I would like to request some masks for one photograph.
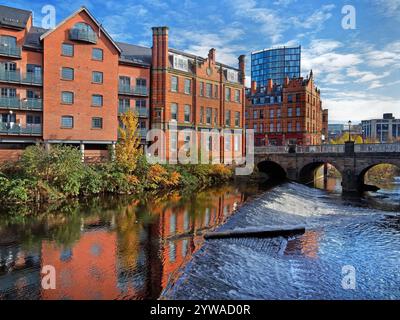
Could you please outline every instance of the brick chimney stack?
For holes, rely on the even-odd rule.
[[[257,91],[257,82],[253,80],[251,83],[251,94],[254,95]]]
[[[168,27],[152,27],[153,35],[152,58],[152,63],[155,68],[163,68],[167,67],[168,57]]]
[[[216,50],[215,48],[211,48],[209,51],[208,55],[208,59],[210,64],[212,63],[215,64],[216,58]]]
[[[290,82],[289,77],[286,77],[284,81],[284,85],[286,88],[289,84],[289,80]]]
[[[242,83],[245,84],[245,55],[241,55],[238,57],[239,63],[239,67],[241,75]]]

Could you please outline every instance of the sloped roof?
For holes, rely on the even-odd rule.
[[[2,5],[0,5],[0,27],[8,27],[20,29],[24,29],[26,26],[28,20],[31,15],[31,11],[24,10],[10,7]]]
[[[42,46],[40,38],[44,33],[48,31],[48,29],[32,26],[27,35],[25,40],[24,47],[32,48],[37,49],[42,49]]]
[[[94,17],[86,7],[82,6],[82,7],[73,13],[65,19],[58,24],[54,29],[51,29],[46,32],[40,36],[40,40],[42,40],[47,36],[50,34],[60,26],[73,17],[77,14],[83,11],[85,12],[99,28],[115,47],[118,51],[119,52],[121,52],[121,50],[117,44],[116,43],[102,26]]]
[[[120,59],[118,59],[122,62],[142,64],[147,65],[151,65],[152,59],[152,49],[147,47],[129,44],[121,42],[117,42],[117,45],[120,47],[121,51]]]

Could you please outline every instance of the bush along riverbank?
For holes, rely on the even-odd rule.
[[[137,118],[132,112],[128,112],[121,119],[123,126],[119,133],[120,138],[116,147],[115,160],[104,163],[93,164],[83,163],[81,152],[75,147],[63,145],[53,145],[48,149],[41,145],[30,146],[24,152],[19,161],[0,165],[0,202],[5,203],[48,202],[82,196],[86,196],[110,193],[115,194],[136,194],[148,191],[158,191],[177,189],[201,189],[226,182],[232,178],[232,169],[220,164],[204,164],[172,165],[148,164],[139,147],[139,139],[137,129]]]

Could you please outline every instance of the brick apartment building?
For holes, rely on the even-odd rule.
[[[130,108],[135,109],[140,119],[139,125],[143,144],[149,127],[166,129],[170,120],[175,120],[179,130],[186,128],[197,130],[205,129],[244,128],[244,56],[239,57],[239,68],[235,69],[216,62],[213,48],[206,59],[168,48],[168,27],[153,28],[153,49],[114,41],[86,8],[82,7],[49,31],[33,25],[32,12],[0,5],[0,114],[0,160],[17,158],[26,146],[40,142],[48,145],[61,143],[79,146],[86,160],[107,158],[118,138],[118,115]],[[235,138],[231,148],[240,152],[243,143]],[[232,143],[221,138],[221,151]]]
[[[328,109],[322,109],[322,104],[320,96],[320,92],[315,85],[312,70],[306,79],[302,78],[285,79],[283,86],[278,85],[269,80],[266,87],[258,88],[253,80],[251,88],[248,92],[246,102],[246,127],[255,131],[255,146],[296,144],[301,145],[314,145],[324,143],[327,138],[328,114]]]
[[[26,146],[39,142],[47,144],[64,143],[79,146],[87,160],[109,157],[109,148],[117,142],[118,113],[134,107],[140,117],[141,132],[144,137],[149,124],[149,97],[151,49],[115,42],[111,38],[86,8],[82,7],[51,30],[46,30],[32,25],[32,12],[4,6],[0,6],[0,110],[1,114],[0,131],[0,159],[17,158]]]
[[[238,59],[239,68],[233,68],[217,62],[215,49],[210,49],[207,59],[177,50],[169,48],[167,27],[155,27],[153,31],[152,62],[152,92],[151,96],[152,110],[152,127],[165,129],[169,128],[171,123],[177,127],[178,132],[185,129],[194,129],[198,136],[201,131],[242,129],[244,125],[245,93],[245,56],[241,55]],[[220,138],[218,151],[209,146],[209,153],[218,152],[222,159],[229,149],[228,156],[238,156],[242,154],[243,139],[233,136],[229,138]],[[178,142],[175,137],[167,135],[166,142],[167,158],[178,149],[183,142]],[[188,135],[183,140],[187,142],[195,137]]]

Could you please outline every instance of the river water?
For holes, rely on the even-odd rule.
[[[320,190],[293,183],[286,183],[273,187],[254,185],[230,185],[190,194],[171,194],[159,197],[150,194],[147,198],[123,197],[97,198],[44,208],[2,208],[0,215],[0,299],[266,299],[400,299],[400,178],[395,183],[377,193],[360,198],[343,198],[338,190],[341,182],[330,180],[328,190]],[[289,238],[204,240],[202,236],[206,231],[269,226],[291,226],[300,224],[306,226],[306,233]],[[51,265],[56,269],[56,290],[44,290],[41,285],[41,268]],[[350,267],[354,289],[344,288],[342,281]]]

